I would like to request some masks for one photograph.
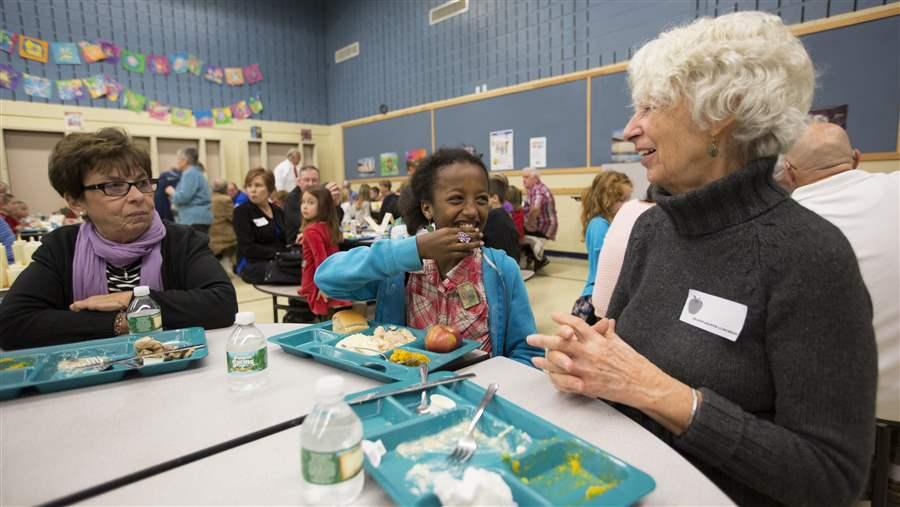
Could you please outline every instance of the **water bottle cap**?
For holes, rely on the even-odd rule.
[[[329,375],[319,379],[316,383],[315,390],[316,398],[331,398],[340,397],[343,395],[344,385],[344,380],[342,376],[336,375]]]
[[[238,312],[235,316],[235,323],[238,325],[249,325],[254,324],[255,320],[255,312]]]
[[[149,295],[150,291],[149,286],[138,286],[133,289],[133,295],[137,297],[140,297]]]

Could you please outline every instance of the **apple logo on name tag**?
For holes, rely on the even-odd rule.
[[[681,321],[729,340],[736,341],[739,336],[745,322],[748,309],[746,305],[692,289],[690,288],[680,317]]]

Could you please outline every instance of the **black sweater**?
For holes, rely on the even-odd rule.
[[[490,210],[486,223],[483,228],[483,237],[485,245],[489,247],[504,250],[509,256],[518,261],[520,254],[519,237],[513,221],[508,212],[501,207]]]
[[[278,206],[271,205],[273,218],[266,217],[260,208],[251,202],[247,202],[234,209],[233,223],[238,243],[238,252],[239,258],[245,258],[250,262],[258,262],[274,259],[277,252],[286,250],[285,231],[285,214]],[[253,220],[265,219],[266,225],[259,226]]]
[[[59,344],[113,336],[116,312],[81,311],[73,312],[68,309],[73,300],[72,265],[79,226],[68,226],[57,229],[43,238],[43,245],[34,253],[33,262],[19,276],[0,306],[0,347],[7,350]],[[209,329],[232,325],[237,308],[235,290],[228,277],[209,249],[207,238],[187,226],[166,223],[166,236],[161,243],[163,291],[151,291],[151,296],[161,307],[164,327],[168,329],[202,326]]]
[[[620,409],[684,454],[739,505],[795,504],[800,505],[848,505],[858,498],[866,479],[874,443],[874,408],[877,367],[871,304],[850,244],[837,228],[789,198],[770,178],[774,159],[761,159],[707,186],[682,195],[659,195],[656,206],[641,215],[633,230],[607,316],[617,319],[616,332],[636,350],[672,377],[701,390],[703,399],[691,425],[678,438],[648,417],[628,407]],[[681,321],[690,288],[747,306],[747,313],[735,342]],[[699,313],[696,303],[685,310],[713,321],[722,314]]]

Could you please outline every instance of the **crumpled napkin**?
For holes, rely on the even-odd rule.
[[[467,467],[463,474],[462,480],[456,479],[448,472],[442,472],[435,477],[433,484],[433,491],[445,507],[456,506],[516,506],[510,488],[499,474],[483,469],[472,467]]]

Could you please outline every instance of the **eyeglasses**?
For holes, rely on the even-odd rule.
[[[141,193],[152,193],[156,190],[158,179],[144,179],[132,182],[124,181],[109,182],[83,186],[83,190],[101,190],[106,196],[115,197],[121,197],[127,195],[130,191],[132,186],[136,187]]]

